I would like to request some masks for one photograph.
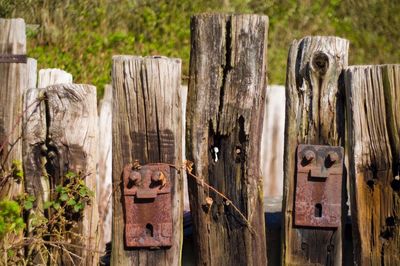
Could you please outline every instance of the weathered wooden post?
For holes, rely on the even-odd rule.
[[[382,65],[378,66],[350,66],[345,71],[345,78],[347,98],[348,122],[348,139],[349,143],[351,207],[355,264],[360,265],[400,265],[400,151],[400,65]]]
[[[171,201],[162,202],[167,205],[171,204],[172,223],[163,223],[163,218],[157,216],[154,209],[148,208],[137,217],[149,217],[148,224],[131,224],[135,214],[125,208],[132,202],[140,205],[134,205],[139,209],[142,203],[151,206],[152,202],[160,202],[157,195],[154,200],[147,201],[136,195],[136,198],[124,194],[130,185],[123,182],[122,174],[126,165],[133,163],[132,168],[128,166],[127,171],[142,168],[147,164],[154,163],[166,163],[181,166],[183,157],[182,153],[181,80],[181,60],[157,57],[114,56],[113,61],[112,79],[113,95],[113,143],[112,147],[113,175],[113,220],[112,253],[111,264],[116,265],[179,265],[180,261],[182,245],[183,195],[183,185],[181,173],[168,166],[171,175],[165,179],[167,187],[171,188],[170,193]],[[153,242],[153,236],[162,238],[171,236],[171,246],[155,249],[139,247],[133,248],[128,246],[125,242],[137,241],[136,244],[140,245],[140,239]],[[133,175],[131,180],[133,185],[138,184]],[[154,219],[150,222],[150,217],[159,217]],[[165,211],[164,207],[157,212]],[[143,190],[144,195],[147,190]]]
[[[18,180],[12,177],[11,178],[5,177],[11,170],[13,162],[19,164],[22,160],[22,148],[21,141],[22,125],[21,121],[22,105],[22,96],[27,85],[26,44],[25,23],[23,19],[0,19],[0,101],[0,170],[2,174],[0,180],[0,198],[7,197],[12,198],[23,191],[23,180]]]
[[[187,158],[194,163],[194,174],[221,192],[232,201],[227,201],[192,178],[188,177],[190,204],[193,222],[197,265],[266,265],[266,251],[263,203],[262,177],[260,171],[260,145],[264,108],[266,81],[268,17],[255,15],[232,15],[202,14],[191,18],[191,44],[190,75],[187,114]],[[236,205],[240,213],[234,209]]]
[[[71,172],[81,176],[88,188],[96,192],[97,136],[98,132],[97,121],[97,110],[96,87],[89,85],[64,84],[48,86],[44,89],[32,89],[27,91],[26,104],[39,103],[32,111],[26,112],[26,132],[24,132],[24,145],[25,149],[24,164],[27,191],[36,196],[35,211],[43,213],[43,203],[50,200],[56,201],[56,187],[68,184]],[[64,242],[59,243],[59,238],[51,238],[56,248],[52,249],[50,257],[39,258],[47,260],[51,263],[62,263],[67,266],[81,263],[87,265],[97,265],[99,254],[97,250],[98,211],[96,199],[93,199],[90,204],[85,206],[83,212],[79,217],[71,211],[69,219],[77,221],[77,227],[71,230],[76,234],[71,234],[60,236]],[[50,215],[49,220],[56,219]]]
[[[284,161],[284,181],[282,259],[282,265],[342,265],[342,225],[337,228],[322,228],[302,227],[294,225],[294,210],[296,183],[296,150],[298,144],[314,144],[340,146],[344,146],[344,89],[339,78],[343,68],[347,66],[349,44],[347,40],[334,37],[306,37],[299,41],[294,41],[291,46],[288,57],[286,88],[286,115]],[[342,224],[346,212],[342,209]],[[342,208],[346,200],[342,199]],[[343,187],[346,182],[342,182]]]
[[[36,79],[37,73],[35,69],[35,75],[29,71],[29,84],[27,90],[24,95],[23,133],[23,160],[25,179],[25,187],[27,193],[35,197],[35,203],[34,210],[43,213],[43,203],[50,200],[50,180],[44,170],[43,163],[40,161],[42,149],[47,149],[45,144],[46,134],[46,117],[45,104],[43,99],[46,87],[62,83],[72,83],[72,75],[64,71],[57,69],[39,69],[38,85],[36,88]],[[29,70],[36,64],[28,60]]]
[[[58,84],[70,84],[73,82],[73,78],[71,74],[63,70],[55,68],[51,68],[47,69],[40,69],[39,72],[38,84],[37,88],[45,88],[48,86]]]
[[[107,243],[111,241],[112,221],[112,201],[111,197],[112,193],[112,85],[106,85],[105,87],[104,96],[99,105],[99,146],[98,169],[97,192],[97,200],[99,208],[100,226],[100,233],[99,248],[103,251]]]

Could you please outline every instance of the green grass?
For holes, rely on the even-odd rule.
[[[349,64],[399,63],[400,53],[398,41],[400,37],[400,7],[395,0],[352,0],[348,1],[330,0],[299,1],[287,0],[247,0],[214,0],[208,1],[188,0],[90,0],[72,1],[50,0],[0,0],[0,17],[23,17],[27,23],[40,25],[36,30],[28,29],[28,56],[38,59],[38,68],[58,67],[69,72],[74,76],[75,82],[94,84],[98,89],[98,96],[102,96],[104,85],[111,82],[111,56],[118,54],[151,55],[160,55],[183,58],[183,76],[188,74],[190,46],[190,16],[202,12],[222,12],[267,14],[270,19],[268,54],[268,78],[270,84],[285,84],[287,53],[292,39],[299,39],[307,35],[335,35],[349,39],[351,43]]]

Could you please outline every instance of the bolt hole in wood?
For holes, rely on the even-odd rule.
[[[396,222],[394,217],[390,216],[386,218],[386,226],[391,227],[396,225]]]
[[[391,183],[391,185],[392,189],[396,191],[396,192],[400,192],[400,181],[397,176]]]
[[[322,217],[322,205],[319,203],[318,202],[315,206],[315,211],[314,216],[317,217]]]
[[[216,146],[212,146],[210,149],[210,150],[212,157],[212,158],[214,162],[218,162],[219,158],[218,159],[219,148]]]

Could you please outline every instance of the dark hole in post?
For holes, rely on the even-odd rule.
[[[151,224],[147,224],[146,227],[146,236],[152,237],[154,236],[153,233],[153,226]]]
[[[315,206],[315,214],[314,212],[315,217],[322,217],[322,205],[319,203],[318,202]]]
[[[324,75],[326,73],[329,66],[329,59],[327,55],[325,53],[321,52],[316,52],[318,53],[315,53],[312,59],[312,63],[313,67],[320,75]]]
[[[395,218],[391,216],[390,216],[386,218],[386,226],[394,226],[396,225]]]
[[[367,181],[367,184],[372,190],[375,182],[371,179]]]
[[[398,192],[400,191],[400,180],[394,179],[391,183],[391,185],[392,189]]]

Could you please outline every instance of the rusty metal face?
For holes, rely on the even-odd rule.
[[[123,178],[123,188],[125,220],[125,241],[126,247],[146,247],[150,248],[159,247],[167,247],[172,246],[172,223],[171,196],[170,167],[164,164],[150,164],[142,166],[138,169],[132,170],[132,164],[129,164],[124,167]]]
[[[298,226],[323,227],[334,228],[339,226],[341,221],[342,188],[343,166],[343,148],[334,146],[310,145],[300,144],[297,149],[297,167],[295,203],[294,224]]]

